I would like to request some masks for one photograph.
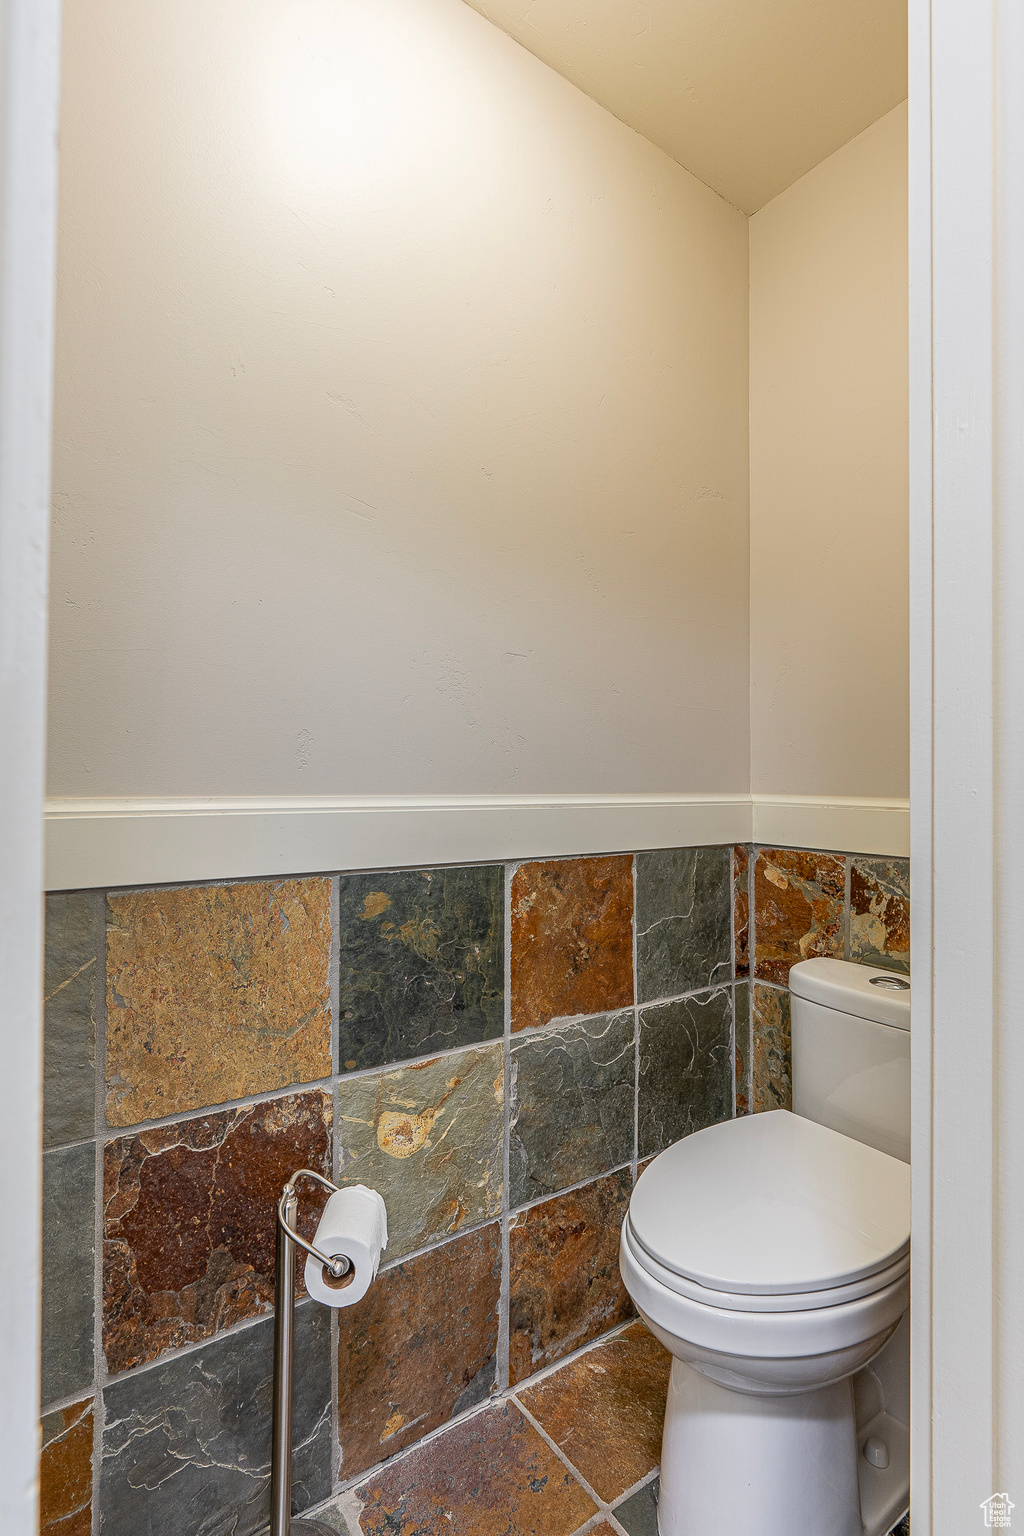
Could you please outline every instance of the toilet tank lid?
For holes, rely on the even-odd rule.
[[[796,963],[789,972],[789,984],[792,994],[855,1017],[909,1030],[911,1026],[911,993],[908,978],[890,970],[875,966],[857,964],[830,958],[816,958]]]

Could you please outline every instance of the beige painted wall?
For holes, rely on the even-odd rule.
[[[751,690],[751,788],[754,793],[896,797],[908,795],[907,116],[905,105],[895,109],[772,201],[750,220]]]
[[[747,508],[747,226],[740,213],[457,0],[177,0],[69,0],[65,3],[51,655],[50,794],[145,795],[538,791],[746,790],[748,755]]]

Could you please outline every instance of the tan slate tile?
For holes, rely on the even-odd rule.
[[[241,1320],[269,1311],[273,1305],[276,1204],[285,1181],[298,1167],[310,1167],[329,1176],[331,1165],[331,1099],[326,1092],[316,1090],[145,1131],[106,1143],[104,1162],[104,1258],[103,1343],[109,1369],[115,1373],[156,1359],[168,1350],[204,1339]],[[311,1237],[324,1199],[308,1186],[302,1190],[302,1230]],[[301,1263],[298,1267],[298,1294],[303,1294]]]
[[[330,880],[313,879],[121,893],[108,897],[107,960],[107,1121],[113,1126],[125,1126],[326,1077],[330,1074]]]
[[[358,1528],[367,1536],[569,1536],[597,1512],[597,1506],[529,1422],[511,1401],[465,1419],[440,1436],[369,1478],[347,1502],[362,1505]]]
[[[503,1046],[497,1043],[398,1068],[340,1080],[336,1132],[340,1147],[340,1184],[366,1183],[380,1192],[387,1206],[389,1234],[388,1259],[403,1255],[469,1226],[479,1224],[500,1213],[503,1177],[502,1145],[504,1090]]]
[[[752,1044],[751,1100],[753,1113],[792,1108],[791,1015],[790,995],[788,991],[754,983]]]
[[[511,896],[511,1014],[513,1031],[546,1024],[553,1019],[612,1012],[634,1002],[632,857],[628,856],[582,858],[522,864],[514,873]]]
[[[510,1224],[510,1294],[509,1298],[510,1376],[513,1385],[577,1349],[632,1316],[632,1304],[619,1275],[618,1257],[619,1235],[632,1190],[631,1170],[625,1169],[519,1213]]]
[[[671,1356],[639,1321],[603,1345],[594,1348],[534,1386],[517,1391],[516,1396],[601,1498],[609,1503],[652,1471],[659,1463]]]
[[[762,849],[756,857],[754,875],[755,939],[754,974],[758,979],[786,985],[791,964],[810,957],[825,956],[842,958],[844,945],[845,858],[835,855],[794,850]]]
[[[42,1420],[41,1451],[39,1474],[39,1536],[91,1536],[92,1518],[93,1399],[89,1398],[46,1415]]]
[[[494,1388],[501,1267],[501,1227],[495,1223],[381,1272],[365,1298],[339,1316],[339,1436],[342,1453],[340,1477],[347,1480],[402,1450],[453,1417],[485,1399]]]

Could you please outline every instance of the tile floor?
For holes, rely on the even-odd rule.
[[[632,1322],[564,1363],[452,1424],[374,1471],[314,1513],[343,1536],[657,1536],[658,1462],[670,1357],[641,1322]],[[892,1536],[910,1536],[908,1518],[893,1530]]]

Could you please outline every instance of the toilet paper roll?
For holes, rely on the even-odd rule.
[[[313,1245],[330,1258],[343,1254],[349,1258],[353,1266],[347,1275],[335,1281],[326,1268],[309,1254],[306,1258],[304,1277],[308,1295],[326,1306],[336,1308],[351,1306],[365,1295],[377,1272],[382,1251],[387,1245],[387,1215],[384,1201],[378,1192],[365,1186],[359,1185],[337,1191],[329,1197],[314,1236]]]

